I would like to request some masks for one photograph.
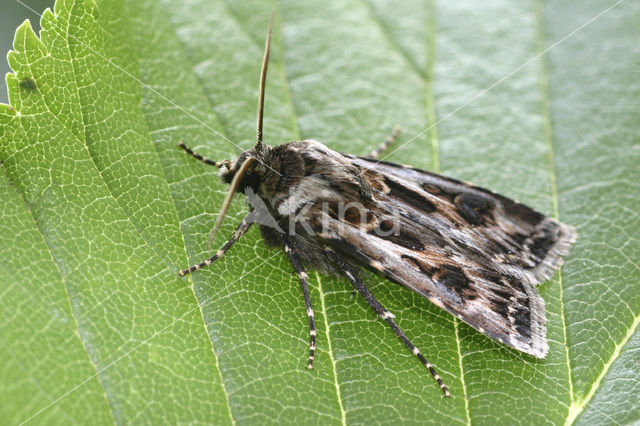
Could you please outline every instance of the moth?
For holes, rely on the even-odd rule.
[[[451,392],[432,366],[394,321],[395,316],[379,303],[363,281],[362,270],[370,270],[414,291],[486,335],[508,346],[540,358],[547,355],[545,304],[536,287],[558,269],[577,236],[574,229],[513,200],[474,185],[407,166],[378,160],[380,153],[392,143],[397,130],[368,157],[337,153],[315,140],[303,140],[272,147],[262,143],[262,128],[266,77],[270,51],[272,17],[267,36],[260,78],[257,123],[257,143],[252,149],[242,152],[236,160],[217,162],[199,155],[180,141],[179,146],[196,159],[221,169],[222,181],[231,185],[211,235],[217,232],[235,193],[242,192],[247,196],[250,212],[240,223],[229,240],[210,259],[179,272],[183,276],[209,265],[221,257],[257,222],[266,245],[284,250],[298,275],[309,321],[310,347],[307,367],[312,368],[315,355],[316,327],[309,293],[307,268],[347,278],[378,316],[385,320],[399,338],[430,372],[446,396]]]

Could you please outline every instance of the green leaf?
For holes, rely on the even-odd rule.
[[[640,347],[639,186],[640,74],[640,5],[632,2],[584,2],[570,5],[554,0],[533,4],[370,0],[320,3],[280,2],[57,0],[54,12],[45,11],[39,38],[25,22],[16,33],[7,82],[10,106],[0,106],[0,355],[0,416],[5,422],[70,423],[216,423],[630,423],[640,421],[638,365]],[[226,191],[215,170],[193,160],[175,147],[179,139],[214,159],[232,158],[253,144],[258,76],[268,18],[278,9],[268,83],[264,135],[270,145],[314,137],[334,149],[363,155],[372,149],[399,123],[404,130],[389,159],[468,180],[520,200],[577,228],[580,236],[561,273],[539,288],[547,305],[549,356],[541,361],[495,343],[408,290],[373,276],[366,277],[371,289],[449,384],[454,397],[445,400],[426,370],[359,297],[352,297],[349,282],[320,274],[309,276],[319,333],[315,370],[305,370],[309,330],[299,285],[284,254],[267,248],[254,228],[221,260],[194,275],[179,279],[177,271],[211,255],[206,240]],[[247,210],[238,196],[215,244],[220,245]]]

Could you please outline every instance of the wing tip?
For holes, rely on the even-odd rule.
[[[547,218],[535,228],[538,230],[551,228],[556,234],[553,242],[545,255],[543,260],[532,270],[536,283],[538,284],[549,280],[555,271],[560,269],[564,263],[564,257],[568,255],[573,245],[576,241],[578,236],[576,229],[573,226],[562,223],[551,218]]]

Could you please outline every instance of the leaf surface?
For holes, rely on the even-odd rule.
[[[57,1],[54,13],[45,11],[39,39],[25,23],[16,33],[7,82],[11,106],[0,106],[0,193],[3,199],[0,229],[0,357],[0,415],[11,422],[74,423],[90,417],[97,424],[134,422],[271,423],[629,423],[640,420],[634,397],[640,390],[637,374],[640,312],[638,219],[640,52],[637,42],[640,7],[632,3],[583,2],[570,7],[555,0],[525,4],[497,1],[488,3],[370,0],[316,4],[295,2],[125,1]],[[254,228],[221,261],[184,279],[176,271],[212,255],[206,240],[226,191],[215,169],[196,162],[175,147],[180,140],[213,159],[232,159],[253,144],[258,77],[268,17],[278,8],[267,91],[265,138],[271,145],[312,137],[337,150],[363,155],[378,145],[397,123],[404,128],[388,159],[479,183],[577,227],[579,238],[561,273],[539,287],[547,305],[549,356],[542,361],[503,347],[396,284],[368,275],[369,286],[451,387],[454,398],[445,399],[422,366],[350,288],[349,282],[316,273],[309,276],[318,327],[318,349],[314,371],[305,370],[308,332],[302,293],[284,254],[266,248]],[[219,246],[247,211],[237,199],[214,244]]]

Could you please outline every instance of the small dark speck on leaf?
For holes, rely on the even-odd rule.
[[[27,79],[23,79],[20,83],[20,87],[24,89],[29,91],[37,89],[36,81],[31,78],[25,78]]]

